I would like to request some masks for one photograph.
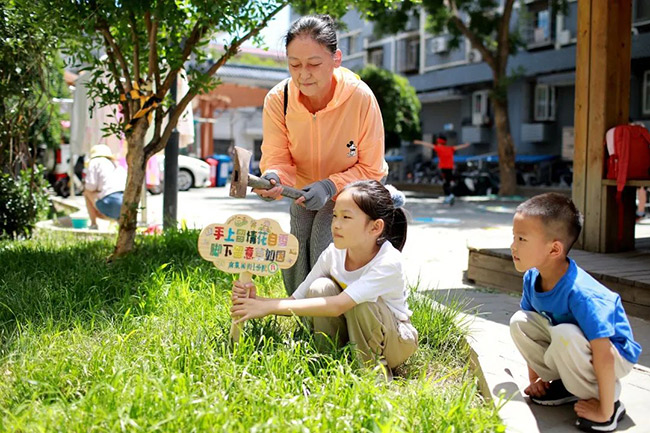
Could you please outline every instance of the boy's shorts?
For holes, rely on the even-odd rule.
[[[97,209],[104,215],[115,220],[119,220],[121,207],[123,202],[123,192],[114,192],[95,202]]]

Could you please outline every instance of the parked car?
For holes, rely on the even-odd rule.
[[[178,190],[182,191],[186,191],[193,187],[203,187],[210,186],[210,166],[204,161],[200,159],[179,154],[178,158],[179,172],[177,180],[178,184]],[[159,155],[158,158],[160,173],[160,181],[159,185],[148,185],[147,188],[151,194],[160,194],[164,188],[163,184],[164,176],[164,155]]]

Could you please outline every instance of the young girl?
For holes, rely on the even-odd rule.
[[[322,348],[329,340],[341,345],[350,342],[356,345],[359,360],[368,367],[379,363],[391,369],[403,363],[417,348],[418,334],[410,322],[411,313],[406,302],[406,282],[402,264],[401,251],[406,240],[407,228],[406,216],[402,208],[404,196],[394,189],[394,195],[378,181],[364,180],[347,185],[336,200],[331,227],[333,242],[321,255],[312,270],[291,297],[280,299],[257,297],[253,283],[234,282],[232,315],[237,319],[235,323],[272,314],[310,316],[317,345]]]

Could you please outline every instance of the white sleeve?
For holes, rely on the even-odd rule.
[[[401,262],[392,262],[385,260],[370,269],[356,281],[352,283],[346,288],[345,293],[349,296],[358,304],[366,302],[376,302],[379,297],[394,293],[402,293],[406,283],[404,277]]]
[[[301,299],[305,298],[308,290],[312,283],[317,279],[323,277],[329,277],[330,275],[329,268],[331,270],[333,258],[332,252],[333,244],[329,244],[331,245],[323,251],[319,257],[316,263],[305,279],[292,295],[296,299]]]
[[[86,190],[93,191],[99,191],[100,187],[99,182],[99,165],[97,161],[90,160],[92,161],[89,164],[88,169],[86,175],[84,179],[84,186]]]

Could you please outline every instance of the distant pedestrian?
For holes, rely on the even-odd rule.
[[[310,317],[315,339],[321,349],[334,344],[341,346],[349,342],[353,344],[363,365],[371,367],[379,364],[385,367],[386,373],[391,378],[391,369],[401,364],[415,352],[418,344],[418,333],[410,322],[411,312],[407,303],[408,296],[401,251],[406,240],[407,220],[403,209],[404,195],[393,189],[389,190],[377,181],[357,181],[345,187],[335,203],[331,225],[334,240],[324,251],[307,277],[289,298],[276,299],[257,296],[253,283],[234,282],[232,315],[240,322],[269,315],[293,315]]]
[[[455,197],[451,189],[451,184],[453,180],[454,160],[453,160],[455,151],[468,147],[471,144],[467,143],[454,146],[448,146],[446,137],[443,135],[439,135],[436,139],[436,143],[431,143],[420,140],[414,140],[414,143],[433,149],[438,156],[439,161],[438,166],[441,172],[443,180],[443,189],[445,196],[444,204],[454,205]]]
[[[85,178],[84,195],[91,225],[89,229],[97,229],[97,218],[112,220],[119,220],[126,180],[126,170],[117,163],[111,150],[107,145],[99,144],[92,147],[90,153],[90,160]]]
[[[550,193],[533,197],[517,207],[513,221],[513,240],[511,248],[515,268],[524,274],[521,310],[514,314],[510,322],[511,336],[528,365],[530,384],[524,391],[535,404],[554,406],[577,401],[574,407],[577,417],[576,426],[585,431],[613,431],[626,412],[619,399],[621,391],[620,379],[631,371],[641,352],[641,346],[634,340],[632,330],[618,294],[603,286],[566,256],[578,237],[582,226],[582,216],[569,197],[560,194]]]

